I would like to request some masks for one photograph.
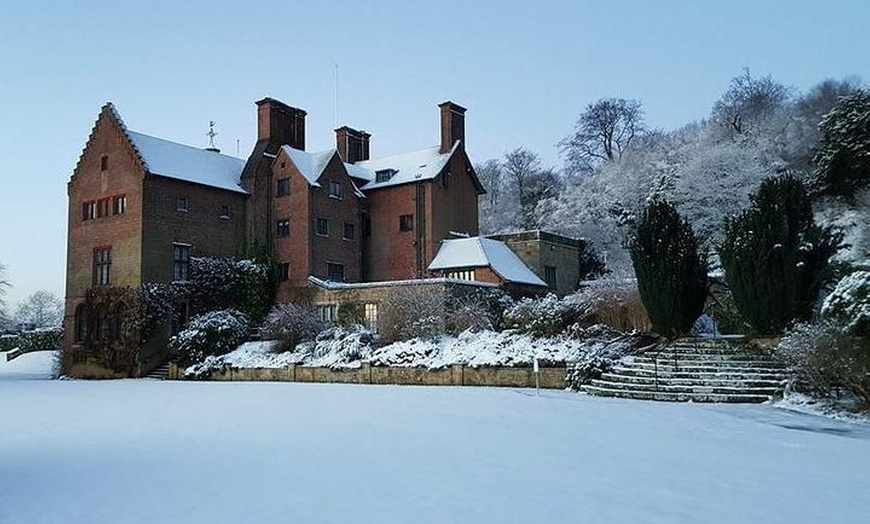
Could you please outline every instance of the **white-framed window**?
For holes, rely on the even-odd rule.
[[[378,324],[378,303],[364,303],[364,322],[367,327],[374,332],[377,332]]]
[[[333,323],[337,321],[338,317],[338,304],[321,304],[314,306],[321,321],[329,323]]]
[[[474,281],[476,280],[475,270],[471,269],[466,270],[452,271],[446,273],[447,278],[459,280]]]
[[[343,199],[344,191],[344,185],[340,182],[334,181],[330,181],[329,186],[329,196],[332,198]]]

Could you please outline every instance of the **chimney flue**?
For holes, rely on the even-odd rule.
[[[441,144],[440,151],[442,154],[448,152],[452,148],[456,141],[461,141],[464,147],[465,139],[465,134],[464,117],[466,109],[450,101],[439,104],[441,119]]]
[[[344,126],[335,130],[336,136],[336,148],[342,161],[349,163],[353,163],[369,159],[369,140],[371,135],[364,131],[360,131]]]
[[[265,98],[256,102],[258,109],[258,141],[267,141],[271,144],[278,146],[285,145],[301,150],[305,150],[305,118],[307,113],[303,110],[289,106],[272,98]]]

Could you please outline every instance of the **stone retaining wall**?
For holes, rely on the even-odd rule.
[[[322,367],[291,366],[283,368],[246,368],[240,369],[230,368],[212,374],[209,380],[218,381],[274,381],[320,383],[345,383],[411,385],[532,387],[536,385],[535,375],[531,367],[473,367],[460,364],[441,369],[431,369],[416,367],[384,367],[362,364],[360,368],[340,369],[333,369]],[[541,388],[554,389],[564,389],[566,385],[566,367],[540,367],[538,379]],[[183,369],[172,363],[170,367],[169,378],[177,380],[183,379]]]

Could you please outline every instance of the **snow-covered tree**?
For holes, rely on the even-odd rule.
[[[860,190],[870,185],[870,91],[860,91],[855,94],[840,98],[834,109],[825,116],[819,126],[822,135],[820,148],[814,159],[818,167],[817,183],[819,192],[851,198]]]
[[[32,294],[19,305],[16,311],[15,318],[16,322],[26,324],[32,324],[35,328],[55,327],[61,325],[63,316],[63,302],[54,294],[45,290],[39,290]]]
[[[562,140],[559,145],[566,160],[566,170],[570,173],[585,173],[591,171],[600,164],[620,160],[635,139],[645,131],[644,116],[640,101],[617,98],[605,98],[589,104],[581,114],[571,135]]]
[[[755,134],[762,132],[771,125],[777,123],[777,118],[787,107],[790,97],[789,89],[772,79],[770,75],[754,79],[748,68],[732,79],[728,89],[714,105],[711,117],[725,137],[733,139],[751,137]]]
[[[0,320],[5,319],[5,304],[4,297],[6,292],[6,288],[10,286],[10,284],[6,277],[6,269],[4,265],[0,262]]]

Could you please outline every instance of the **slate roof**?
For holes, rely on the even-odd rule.
[[[177,143],[129,130],[126,130],[126,134],[150,173],[236,192],[247,193],[239,184],[240,177],[245,164],[244,160],[214,152]]]
[[[483,237],[472,237],[468,238],[443,240],[439,250],[428,269],[432,271],[444,271],[448,270],[478,267],[489,267],[497,274],[508,282],[547,287],[546,283],[527,267],[523,261],[503,242]]]
[[[447,153],[440,153],[440,145],[412,152],[362,161],[345,165],[350,175],[368,181],[359,189],[367,190],[404,184],[421,180],[431,180],[439,175],[459,146],[458,140]],[[376,172],[387,169],[394,171],[392,177],[387,181],[377,183]]]

